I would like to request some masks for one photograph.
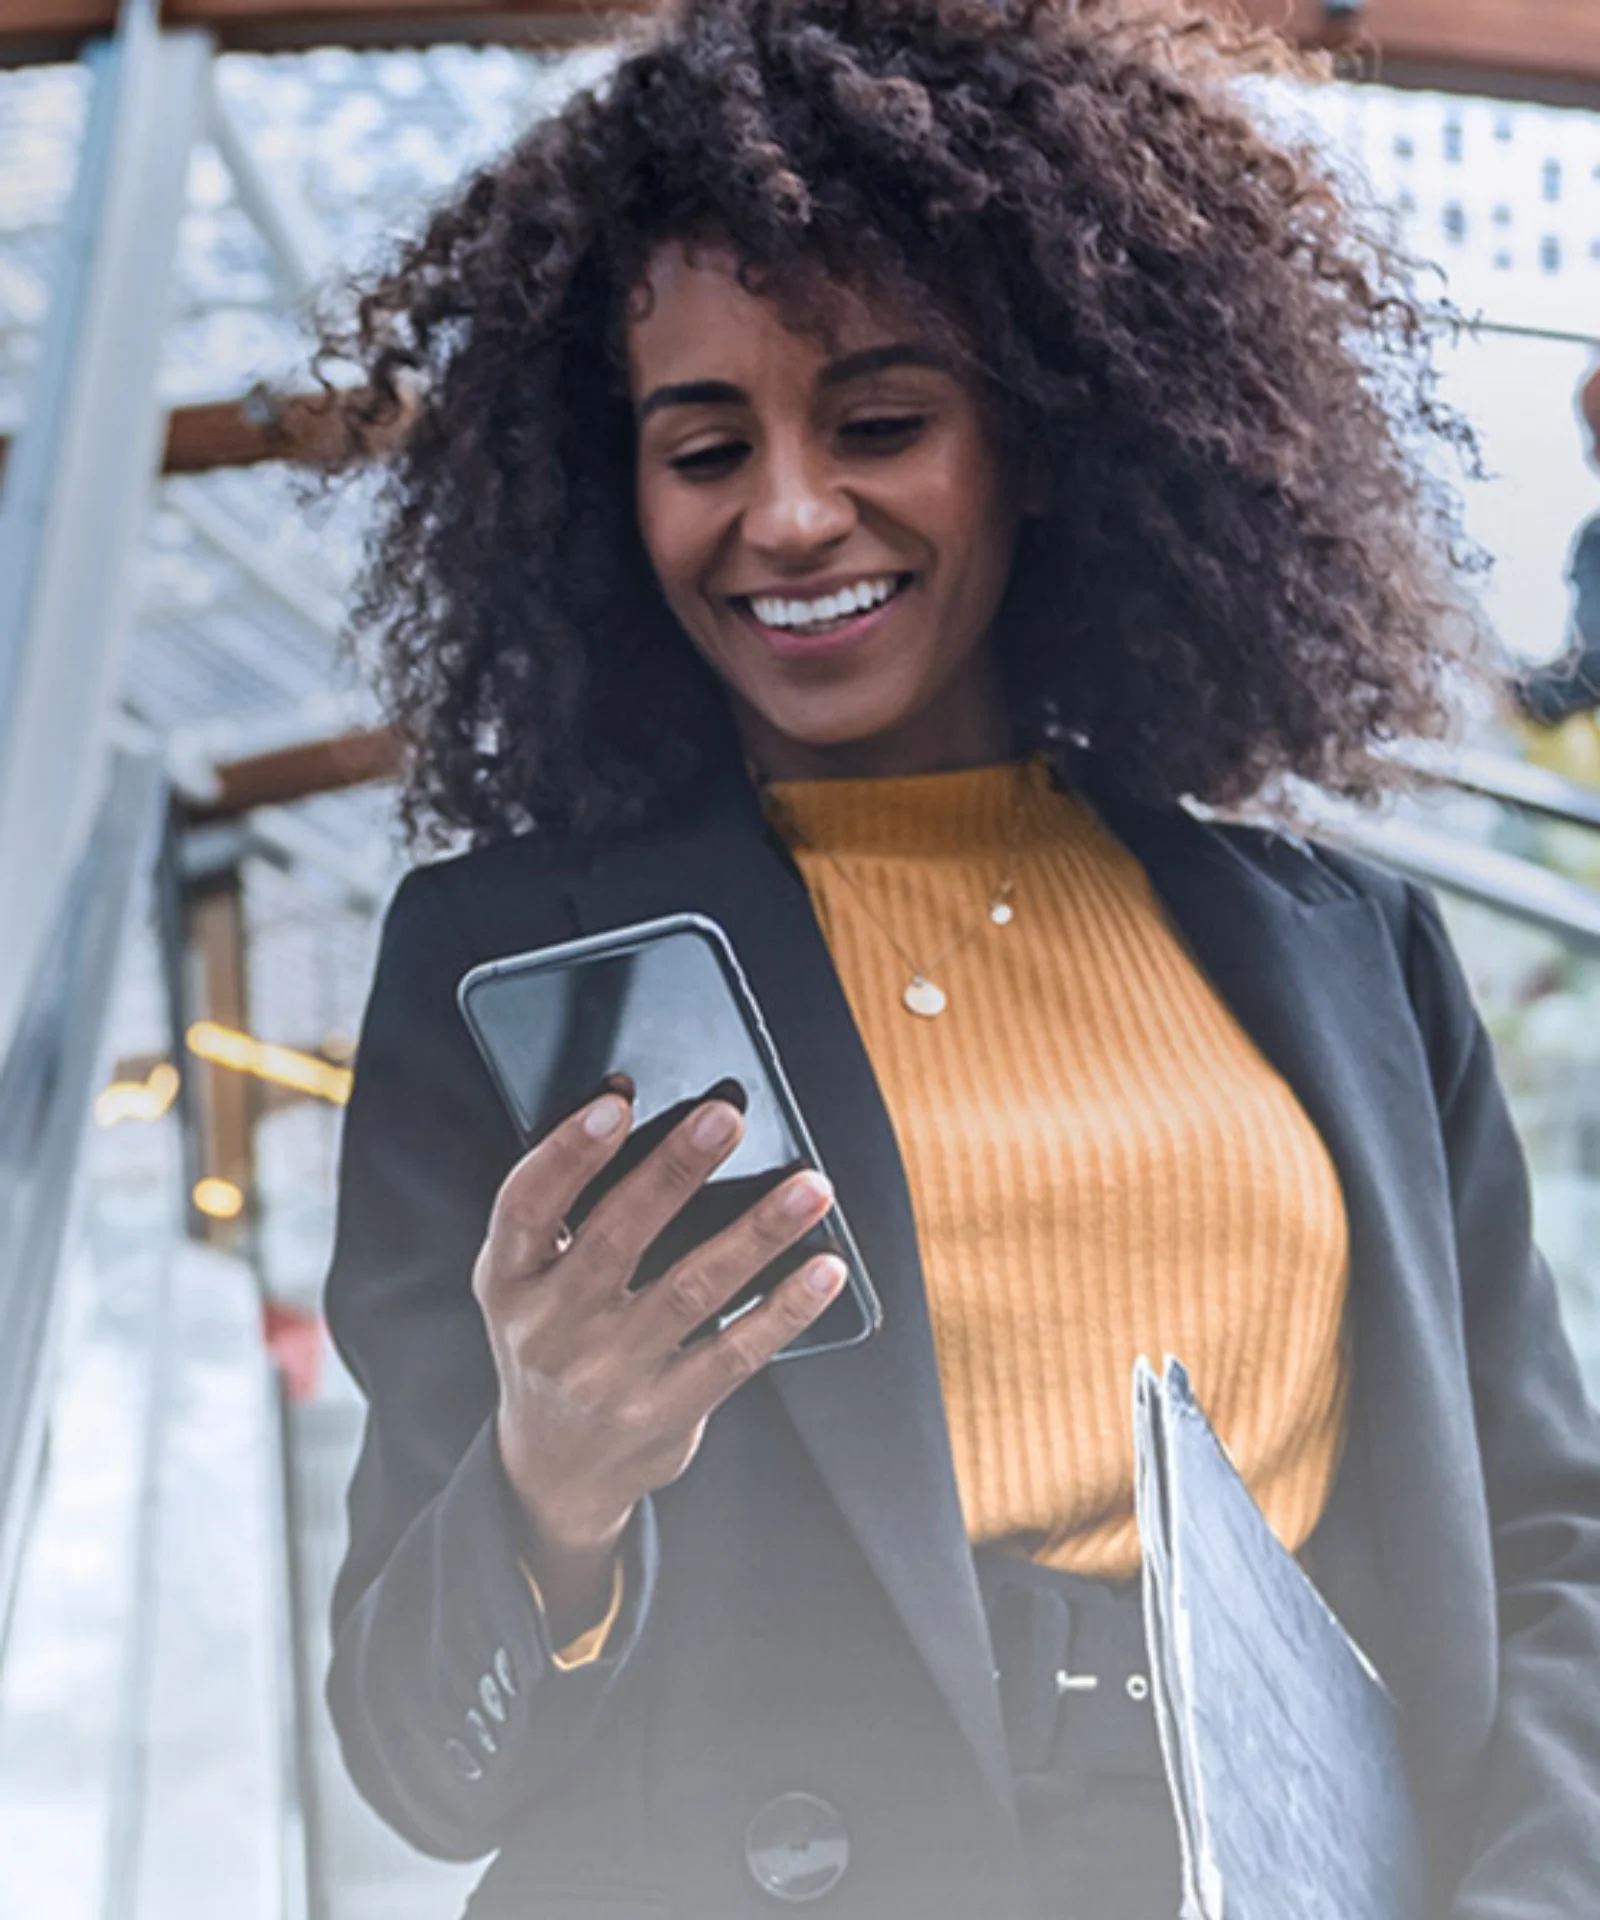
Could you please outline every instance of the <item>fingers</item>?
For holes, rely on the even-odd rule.
[[[631,1329],[644,1351],[666,1360],[693,1331],[727,1307],[744,1287],[819,1222],[832,1204],[832,1186],[819,1171],[808,1169],[792,1176],[726,1227],[693,1249],[643,1292],[631,1310]]]
[[[748,1104],[742,1088],[736,1080],[724,1079],[697,1096],[677,1102],[634,1127],[598,1177],[584,1192],[571,1212],[571,1223],[575,1230],[584,1218],[608,1192],[645,1160],[701,1104],[715,1100],[725,1100],[743,1112]]]
[[[697,1107],[669,1133],[648,1157],[606,1192],[584,1219],[569,1257],[586,1287],[613,1295],[627,1288],[645,1251],[702,1187],[718,1165],[734,1151],[742,1134],[743,1116],[728,1101],[712,1100]]]
[[[563,1225],[572,1213],[576,1240],[559,1257],[568,1296],[620,1292],[628,1283],[645,1249],[737,1144],[742,1128],[742,1114],[726,1100],[709,1101],[693,1110],[642,1163],[614,1184],[577,1224],[580,1196],[627,1149],[630,1106],[616,1093],[606,1093],[553,1130],[518,1163],[500,1189],[479,1276],[480,1299],[539,1274],[551,1264]]]
[[[481,1299],[542,1269],[555,1256],[558,1234],[578,1195],[606,1166],[627,1138],[632,1105],[620,1091],[608,1091],[559,1124],[517,1163],[500,1187],[475,1281]]]
[[[672,1364],[658,1389],[658,1405],[665,1425],[687,1428],[706,1417],[816,1320],[838,1293],[846,1278],[845,1264],[837,1255],[819,1255],[783,1281],[766,1300],[719,1333],[690,1347]]]

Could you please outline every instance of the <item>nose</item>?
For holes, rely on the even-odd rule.
[[[744,512],[742,532],[747,543],[774,563],[796,565],[812,560],[845,538],[856,525],[857,507],[821,448],[798,445],[769,445],[754,465],[753,487]]]

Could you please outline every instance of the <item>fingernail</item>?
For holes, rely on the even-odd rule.
[[[715,1103],[701,1110],[691,1122],[690,1139],[696,1147],[709,1150],[721,1146],[733,1137],[739,1118],[732,1108],[722,1103]]]
[[[799,1177],[783,1190],[779,1198],[779,1210],[786,1219],[802,1219],[814,1214],[832,1199],[832,1188],[826,1177],[818,1173],[810,1173]]]
[[[605,1138],[616,1132],[626,1118],[628,1110],[627,1103],[615,1095],[609,1095],[594,1103],[584,1117],[582,1130],[593,1139]]]
[[[834,1256],[826,1256],[811,1265],[805,1273],[803,1282],[806,1292],[815,1297],[825,1299],[837,1291],[845,1278],[846,1270],[843,1262]]]

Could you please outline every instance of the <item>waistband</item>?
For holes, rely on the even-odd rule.
[[[1107,1583],[1051,1569],[990,1549],[979,1550],[974,1557],[989,1627],[1004,1721],[1014,1769],[1019,1776],[1048,1771],[1084,1788],[1099,1778],[1165,1779],[1153,1707],[1140,1582]]]

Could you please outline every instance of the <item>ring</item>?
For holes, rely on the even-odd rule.
[[[563,1219],[558,1223],[552,1244],[551,1259],[558,1258],[568,1252],[574,1243],[574,1235]]]

